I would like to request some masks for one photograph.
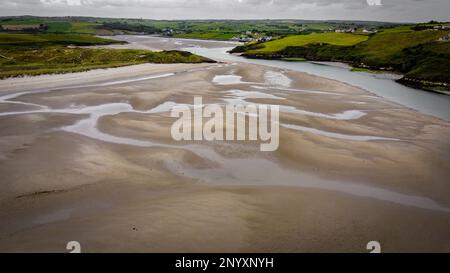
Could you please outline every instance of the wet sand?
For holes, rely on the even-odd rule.
[[[80,241],[83,251],[94,252],[230,252],[366,252],[367,241],[379,240],[385,252],[450,252],[450,186],[447,178],[450,174],[450,123],[416,112],[346,84],[301,73],[245,64],[213,64],[156,65],[151,64],[71,74],[33,77],[0,81],[0,220],[0,251],[65,251],[65,243],[74,240]],[[175,119],[170,117],[170,106],[193,103],[193,96],[202,96],[205,103],[249,102],[280,105],[280,148],[274,152],[260,152],[257,142],[175,142],[170,135],[170,128]]]

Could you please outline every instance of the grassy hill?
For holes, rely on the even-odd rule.
[[[86,34],[96,34],[98,29],[102,24],[94,22],[79,21],[69,20],[70,19],[64,20],[56,18],[51,18],[33,17],[23,16],[25,17],[9,18],[5,18],[0,20],[0,26],[6,26],[15,25],[24,27],[32,25],[42,25],[42,28],[36,31],[31,32],[48,33],[63,33]]]
[[[268,42],[261,44],[262,46],[254,49],[250,49],[245,53],[254,54],[261,54],[277,52],[282,50],[290,46],[304,46],[310,44],[317,44],[324,43],[333,45],[344,46],[350,46],[367,40],[369,36],[363,35],[358,35],[343,33],[317,33],[319,34],[300,35],[290,36],[280,39]]]
[[[385,29],[375,34],[365,36],[361,35],[337,33],[328,33],[293,36],[265,43],[244,45],[236,48],[231,53],[241,52],[244,56],[252,58],[281,59],[287,59],[304,58],[308,60],[327,61],[341,61],[349,63],[356,67],[368,69],[401,72],[405,76],[398,82],[430,90],[450,90],[450,42],[438,41],[442,37],[450,34],[450,30],[414,29],[414,26],[400,26],[398,27]]]
[[[209,59],[186,52],[178,51],[171,51],[155,52],[144,50],[118,49],[92,48],[81,48],[72,45],[103,45],[119,42],[114,40],[104,39],[88,35],[64,34],[0,34],[0,79],[8,77],[57,73],[64,73],[84,71],[92,69],[124,66],[145,63],[190,63],[213,62]]]
[[[398,29],[394,28],[394,29],[381,32],[373,36],[365,42],[360,44],[355,47],[355,53],[358,54],[364,55],[363,61],[370,63],[388,64],[393,57],[405,49],[414,47],[418,45],[434,42],[450,32],[450,31],[432,30],[415,31],[408,28],[400,28]]]

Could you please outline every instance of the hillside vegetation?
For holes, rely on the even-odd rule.
[[[261,43],[262,47],[258,47],[254,49],[249,49],[246,53],[253,54],[260,54],[277,52],[286,48],[290,46],[302,46],[310,44],[317,44],[324,43],[333,45],[344,46],[350,46],[367,40],[369,36],[363,35],[358,35],[343,33],[317,33],[319,34],[300,35],[290,36],[280,39],[268,42],[262,44]]]
[[[405,49],[414,47],[421,44],[425,44],[437,41],[441,37],[449,33],[449,31],[440,31],[431,30],[415,31],[408,29],[402,29],[402,31],[394,31],[384,31],[372,36],[367,42],[359,44],[355,48],[355,53],[364,55],[364,59],[368,62],[380,62],[380,64],[389,63],[390,59]]]
[[[355,21],[325,21],[303,20],[160,20],[138,19],[114,18],[74,17],[46,17],[24,16],[10,16],[6,17],[0,17],[0,31],[11,33],[17,32],[26,33],[49,33],[111,35],[120,34],[159,34],[169,36],[194,38],[228,40],[232,38],[248,32],[255,33],[263,33],[270,36],[295,35],[327,31],[331,31],[337,28],[374,28],[392,25],[392,23]],[[12,31],[8,31],[8,26],[22,26],[24,29],[16,28]]]
[[[415,30],[410,26],[400,26],[402,27],[390,28],[368,36],[339,33],[328,33],[293,36],[269,42],[252,44],[238,47],[230,52],[235,53],[243,53],[243,56],[254,58],[277,59],[287,59],[304,58],[308,60],[323,61],[340,61],[349,63],[358,68],[399,72],[404,74],[403,78],[398,81],[401,83],[430,90],[450,90],[450,43],[438,39],[450,34],[450,30],[435,30],[429,29]]]

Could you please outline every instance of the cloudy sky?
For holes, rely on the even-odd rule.
[[[432,19],[442,21],[450,21],[450,0],[0,0],[0,16],[17,15],[62,16],[74,15],[85,16],[116,17],[159,19],[303,19],[339,19],[417,22],[428,21]]]

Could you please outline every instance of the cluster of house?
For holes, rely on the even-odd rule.
[[[334,32],[339,33],[353,33],[357,31],[357,28],[336,28]]]
[[[256,32],[254,33],[250,31],[246,31],[246,32],[232,38],[231,40],[233,41],[246,42],[244,43],[253,42],[265,42],[269,41],[273,39],[273,37],[264,33],[260,33]]]
[[[336,28],[334,31],[334,32],[339,33],[354,33],[358,31],[358,28],[353,28],[353,27],[351,28]],[[361,31],[361,32],[366,33],[375,33],[379,31],[376,29],[363,28]]]
[[[443,37],[439,38],[439,41],[450,42],[450,34],[447,35]]]
[[[432,27],[434,28],[432,29],[437,30],[450,30],[450,25],[437,25]]]
[[[172,29],[163,29],[162,31],[162,35],[167,36],[173,36],[175,33],[176,32]]]
[[[437,25],[432,27],[434,28],[432,29],[437,30],[450,30],[450,25]],[[450,40],[450,34],[444,36],[440,38],[439,37],[439,41],[449,42]]]

